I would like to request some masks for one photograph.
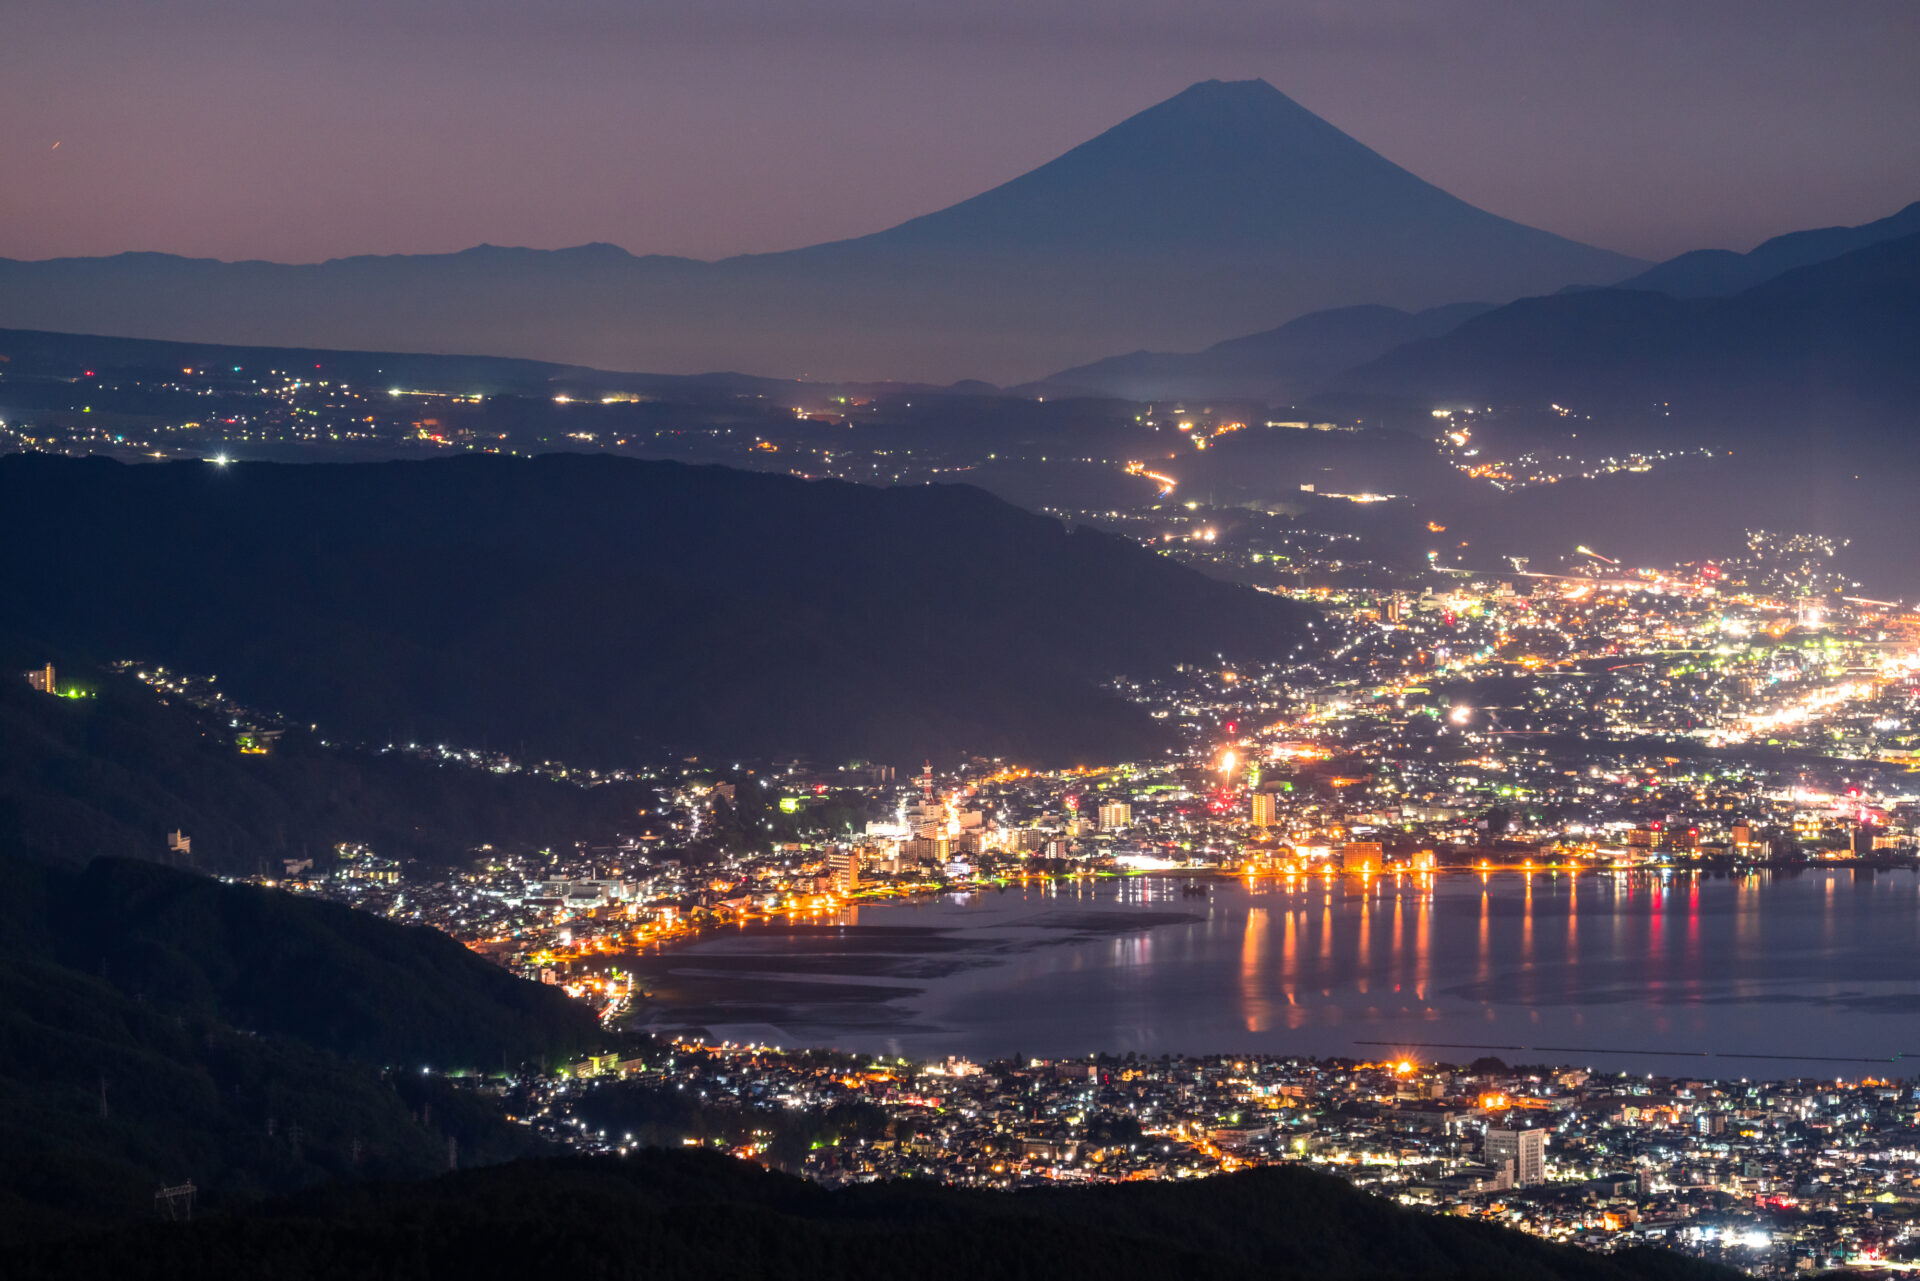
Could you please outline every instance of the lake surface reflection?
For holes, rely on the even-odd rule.
[[[862,906],[799,925],[756,922],[635,959],[656,1028],[700,1028],[717,1038],[832,1047],[921,1057],[1249,1051],[1375,1057],[1397,1047],[1456,1062],[1491,1052],[1509,1060],[1726,1076],[1909,1074],[1899,1056],[1920,1053],[1920,878],[1913,871],[1813,870],[1744,875],[1448,872],[1425,876],[1213,882],[1204,898],[1182,894],[1184,882],[1156,877],[1064,883]]]

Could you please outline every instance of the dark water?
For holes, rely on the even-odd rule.
[[[658,1027],[700,1027],[716,1037],[928,1057],[1242,1051],[1378,1057],[1396,1048],[1455,1062],[1489,1052],[1509,1060],[1718,1076],[1920,1075],[1920,878],[1911,872],[1810,870],[1729,878],[1691,874],[1446,873],[1424,877],[1214,883],[1207,897],[1183,896],[1180,882],[1155,878],[1107,880],[859,907],[803,925],[754,924],[638,959]]]

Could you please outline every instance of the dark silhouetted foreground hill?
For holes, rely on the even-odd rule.
[[[419,1067],[515,1064],[590,1047],[599,1034],[592,1014],[555,991],[514,978],[439,934],[324,904],[139,863],[102,859],[77,876],[0,856],[0,1152],[0,1238],[44,1235],[91,1222],[149,1217],[155,1187],[193,1179],[206,1206],[231,1206],[332,1178],[413,1176],[446,1169],[450,1137],[468,1162],[497,1159],[534,1150],[527,1134]]]
[[[339,466],[186,463],[139,466],[38,456],[0,458],[0,583],[23,628],[100,656],[135,656],[217,676],[236,697],[314,722],[337,737],[493,746],[574,761],[628,761],[663,744],[704,752],[918,761],[924,754],[969,751],[1058,764],[1152,752],[1163,740],[1156,722],[1095,686],[1106,675],[1160,670],[1177,661],[1277,654],[1291,646],[1304,614],[1288,602],[1205,578],[1125,540],[1028,514],[970,487],[881,488],[601,456],[547,455],[531,460],[470,456],[440,462]]]
[[[320,1050],[381,1063],[496,1068],[583,1049],[598,1035],[595,1016],[554,988],[521,980],[432,928],[397,924],[369,912],[132,860],[102,859],[73,874],[4,857],[0,863],[12,892],[4,909],[14,954],[103,980],[123,995],[165,1010],[199,1013],[253,1032],[298,1040]]]
[[[150,1276],[314,1281],[379,1276],[398,1281],[463,1281],[475,1277],[550,1275],[664,1281],[750,1276],[758,1281],[1030,1278],[1069,1281],[1448,1279],[1503,1281],[1731,1281],[1738,1273],[1648,1248],[1606,1257],[1540,1241],[1512,1230],[1404,1209],[1300,1167],[1271,1167],[1189,1183],[1139,1183],[1013,1193],[962,1191],[922,1182],[830,1191],[717,1155],[644,1150],[626,1159],[526,1161],[401,1187],[340,1187],[236,1216],[184,1225],[158,1225],[44,1247],[15,1257],[19,1278]]]
[[[15,327],[300,347],[469,352],[678,373],[737,368],[786,377],[1015,382],[1110,353],[1144,347],[1184,351],[1314,310],[1367,303],[1422,309],[1468,298],[1509,299],[1578,283],[1611,283],[1643,264],[1478,210],[1394,164],[1262,81],[1198,83],[1029,172],[955,205],[860,238],[715,262],[632,254],[603,243],[552,251],[483,246],[452,254],[364,256],[307,265],[200,260],[150,253],[32,262],[0,260],[0,323]]]

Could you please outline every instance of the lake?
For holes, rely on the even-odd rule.
[[[1183,893],[1184,881],[1164,877],[1102,878],[861,905],[799,923],[748,923],[634,958],[655,1028],[703,1030],[715,1039],[826,1046],[919,1058],[1235,1052],[1379,1057],[1398,1052],[1462,1063],[1476,1057],[1713,1076],[1906,1075],[1900,1056],[1920,1050],[1920,877],[1910,871],[1805,869],[1726,876],[1690,873],[1444,872],[1424,876],[1211,881],[1204,897]]]

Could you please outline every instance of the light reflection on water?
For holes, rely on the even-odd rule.
[[[1920,1046],[1920,878],[1911,872],[1815,870],[1743,874],[1510,872],[1213,882],[1210,895],[1189,897],[1174,878],[1139,878],[1039,885],[917,902],[882,902],[847,910],[822,929],[760,924],[698,940],[643,963],[647,983],[662,999],[661,1026],[694,1025],[734,1038],[831,1045],[915,1056],[1239,1051],[1363,1055],[1387,1052],[1367,1041],[1433,1045],[1426,1056],[1461,1061],[1487,1051],[1515,1061],[1565,1061],[1646,1071],[1728,1075],[1864,1074],[1874,1066],[1842,1059],[1888,1059]],[[1628,1051],[1710,1051],[1715,1058],[1666,1058]],[[1827,1055],[1822,1061],[1752,1059],[1733,1055]]]

